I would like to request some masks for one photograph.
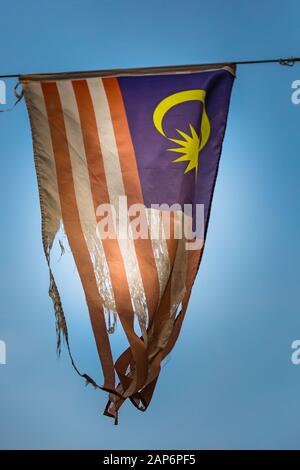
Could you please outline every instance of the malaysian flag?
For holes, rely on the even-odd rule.
[[[140,410],[148,408],[160,371],[161,363],[173,348],[180,331],[202,254],[225,129],[235,66],[218,64],[210,67],[186,67],[79,73],[21,76],[22,83],[30,118],[41,207],[43,244],[50,272],[50,295],[54,302],[59,350],[62,333],[70,351],[67,327],[61,301],[51,268],[50,252],[58,229],[63,226],[81,281],[103,373],[103,385],[98,386],[110,394],[105,414],[118,419],[118,410],[127,397]],[[129,346],[116,360],[113,356],[109,338],[117,321],[123,327]],[[78,371],[70,352],[72,362],[78,373],[98,387],[92,378]],[[197,231],[197,215],[202,214],[202,228]],[[183,222],[188,222],[191,237],[182,229]],[[126,224],[126,234],[117,228]],[[203,211],[197,211],[196,206],[203,207]],[[134,216],[139,212],[138,222]]]

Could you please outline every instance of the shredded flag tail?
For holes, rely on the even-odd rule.
[[[221,152],[235,70],[233,65],[216,64],[212,67],[133,73],[102,76],[98,73],[78,75],[39,77],[20,77],[30,119],[42,220],[42,240],[49,271],[50,283],[49,292],[55,311],[58,355],[65,341],[74,370],[88,383],[108,393],[108,401],[103,413],[118,422],[120,408],[127,398],[141,412],[149,407],[161,370],[162,362],[172,350],[179,336],[202,255]],[[66,319],[51,265],[51,248],[60,229],[64,230],[84,292],[91,327],[103,377],[102,385],[76,367],[71,351]],[[127,343],[124,351],[115,361],[109,335],[115,332],[116,322],[123,329]],[[62,255],[65,248],[59,240]]]

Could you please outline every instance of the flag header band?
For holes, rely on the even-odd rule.
[[[211,71],[219,69],[225,69],[233,75],[235,76],[236,67],[234,63],[214,63],[216,64],[196,65],[168,66],[137,68],[126,68],[88,71],[74,72],[63,72],[39,74],[21,74],[19,77],[22,82],[27,81],[47,81],[52,80],[75,79],[102,77],[112,77],[131,76],[148,75],[180,73],[189,73],[205,71]]]

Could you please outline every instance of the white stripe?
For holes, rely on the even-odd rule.
[[[92,78],[87,80],[88,85],[94,108],[99,138],[103,160],[110,202],[114,206],[117,212],[120,196],[126,196],[121,169],[116,141],[109,107],[102,80],[98,78]],[[131,298],[134,310],[137,313],[141,326],[145,327],[147,322],[147,302],[135,249],[134,241],[129,237],[123,239],[119,238],[118,241],[124,264]],[[117,214],[117,222],[119,222],[118,212]]]
[[[158,275],[160,294],[159,301],[160,301],[165,290],[169,276],[170,272],[170,263],[168,250],[167,243],[165,237],[164,226],[162,216],[162,212],[156,209],[151,208],[147,208],[146,213],[150,232],[152,247],[154,258]]]
[[[40,83],[32,82],[23,86],[30,117],[32,130],[36,169],[38,177],[41,202],[41,207],[43,212],[43,233],[50,248],[61,223],[61,213],[59,193],[57,183],[56,169],[48,118],[42,89]]]
[[[170,300],[171,302],[169,315],[165,320],[161,328],[160,334],[154,347],[151,351],[149,358],[154,357],[159,350],[163,350],[166,346],[174,327],[174,323],[178,308],[183,299],[186,292],[186,275],[187,263],[186,240],[184,234],[178,239],[176,251],[171,274],[171,285]],[[174,211],[174,233],[176,233],[176,225],[179,230],[178,233],[181,231],[180,226],[182,227],[182,220],[184,216],[183,211]],[[153,327],[149,333],[149,344],[153,339],[154,329]],[[151,379],[151,376],[150,379],[148,377],[148,383]]]
[[[176,225],[179,226],[182,233],[182,238],[178,239],[178,243],[172,272],[171,285],[171,310],[170,314],[173,319],[176,314],[178,306],[181,303],[186,292],[186,264],[187,260],[186,245],[186,241],[184,231],[185,224],[192,224],[192,218],[188,216],[181,211],[174,211],[174,233],[176,233]]]
[[[93,201],[86,157],[77,103],[71,81],[65,80],[63,81],[58,81],[57,85],[61,101],[71,162],[75,193],[79,216],[81,225],[93,265],[98,288],[100,294],[104,301],[106,307],[111,310],[116,311],[116,305],[107,262],[101,240],[97,237],[96,230],[97,223]]]

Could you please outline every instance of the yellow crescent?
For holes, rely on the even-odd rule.
[[[206,91],[201,89],[197,90],[189,90],[178,92],[167,97],[160,102],[156,108],[153,115],[153,121],[156,128],[160,134],[167,138],[168,138],[163,129],[163,120],[167,112],[174,106],[187,101],[194,101],[194,100],[202,102],[203,106],[203,112],[201,124],[201,142],[200,146],[199,151],[200,152],[207,142],[210,134],[210,124],[205,108],[205,103]]]

